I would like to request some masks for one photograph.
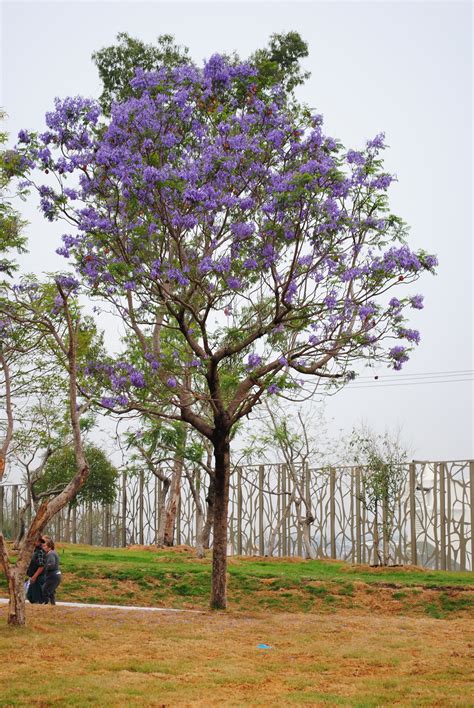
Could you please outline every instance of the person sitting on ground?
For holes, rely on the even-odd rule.
[[[26,572],[29,579],[29,584],[26,597],[31,604],[38,604],[43,602],[42,586],[45,580],[44,567],[46,558],[46,554],[43,549],[43,545],[46,541],[46,537],[40,537],[36,542],[32,558]]]
[[[43,604],[50,604],[55,605],[56,601],[55,596],[56,590],[61,581],[61,575],[59,557],[55,549],[55,545],[52,539],[47,539],[43,545],[43,549],[46,554],[45,567],[44,565],[45,580],[42,588],[43,598]]]

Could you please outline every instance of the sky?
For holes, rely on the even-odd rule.
[[[472,6],[470,2],[338,2],[200,2],[117,2],[113,0],[100,2],[10,2],[1,2],[1,71],[0,104],[8,114],[6,127],[13,143],[20,128],[42,130],[45,112],[52,109],[54,97],[80,94],[98,98],[101,86],[90,54],[112,43],[120,30],[149,43],[163,33],[172,34],[178,43],[186,46],[197,63],[217,52],[236,52],[244,58],[267,43],[270,34],[296,30],[308,43],[310,55],[302,64],[312,75],[296,95],[324,117],[326,133],[338,138],[349,148],[356,149],[383,130],[386,134],[385,165],[398,179],[389,191],[391,208],[411,226],[410,246],[437,254],[440,264],[436,278],[427,274],[409,291],[425,295],[425,310],[412,312],[411,326],[421,331],[421,343],[399,375],[379,366],[362,371],[364,378],[317,405],[324,405],[330,431],[337,436],[364,422],[376,432],[401,430],[401,437],[415,459],[446,460],[474,458],[472,179]],[[32,200],[20,207],[28,222],[29,254],[22,261],[23,269],[39,273],[64,268],[64,261],[54,253],[64,227],[44,221]]]

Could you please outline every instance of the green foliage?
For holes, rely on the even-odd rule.
[[[188,48],[176,44],[173,36],[168,34],[159,35],[155,44],[147,44],[125,32],[119,32],[115,44],[101,49],[93,53],[92,58],[98,70],[103,88],[100,101],[105,113],[109,113],[113,102],[122,101],[134,94],[130,82],[139,67],[146,71],[155,71],[163,67],[171,68],[187,63],[192,63]],[[310,76],[309,72],[302,70],[300,60],[308,56],[308,45],[297,32],[292,31],[285,33],[271,35],[268,46],[255,52],[249,60],[258,70],[258,81],[261,87],[268,88],[277,83],[282,83],[286,91],[290,92],[297,86],[301,84]],[[239,57],[233,55],[233,59],[237,62]]]
[[[90,468],[90,472],[88,477],[73,503],[75,505],[81,502],[89,502],[110,503],[114,501],[116,494],[116,483],[118,472],[101,449],[90,444],[85,446],[85,456]],[[76,463],[73,447],[67,446],[54,453],[47,463],[44,474],[35,487],[35,492],[44,492],[48,490],[64,488],[76,473]]]
[[[166,34],[160,35],[157,39],[156,44],[146,44],[123,31],[117,34],[117,43],[102,49],[93,53],[92,58],[97,67],[103,86],[103,91],[100,98],[101,105],[107,114],[110,110],[111,104],[115,101],[121,101],[134,94],[129,84],[138,67],[148,71],[156,70],[163,66],[172,67],[191,62],[188,53],[188,49],[175,44],[173,36]]]
[[[303,83],[311,74],[301,69],[300,60],[308,56],[308,45],[297,32],[291,31],[283,34],[271,34],[268,47],[256,51],[250,59],[258,69],[260,82],[265,86],[270,86],[281,81],[287,91],[291,91],[297,86]]]
[[[6,133],[0,131],[0,278],[3,273],[10,277],[17,269],[17,265],[10,255],[11,252],[22,253],[26,251],[26,238],[22,232],[22,229],[25,223],[20,217],[17,211],[13,208],[8,190],[10,182],[13,177],[11,163],[12,155],[11,151],[4,151],[3,148],[7,138]],[[0,122],[4,117],[4,113],[0,112]]]
[[[349,445],[352,450],[355,462],[364,466],[365,471],[363,477],[365,492],[363,502],[368,509],[375,513],[378,506],[383,505],[391,511],[398,497],[405,474],[403,466],[407,459],[407,452],[400,443],[399,439],[387,433],[377,435],[365,427],[360,428],[362,429],[353,431]]]
[[[408,456],[407,452],[401,444],[398,436],[391,436],[387,431],[383,434],[376,434],[363,425],[360,430],[353,430],[349,445],[352,450],[356,464],[363,464],[362,482],[363,488],[361,500],[365,507],[374,514],[375,524],[381,527],[384,541],[384,549],[382,557],[377,546],[378,557],[384,564],[388,564],[387,545],[393,530],[393,521],[396,505],[399,499],[406,473],[404,466]]]

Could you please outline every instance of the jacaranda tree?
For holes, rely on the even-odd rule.
[[[433,271],[437,259],[422,251],[415,253],[404,243],[408,231],[402,220],[389,212],[386,193],[392,179],[382,166],[383,134],[373,138],[360,150],[349,150],[323,133],[322,118],[291,100],[282,86],[257,84],[255,69],[250,64],[232,64],[216,54],[201,69],[187,65],[147,73],[138,69],[133,80],[134,97],[112,106],[110,120],[102,115],[97,103],[79,97],[56,101],[55,110],[47,115],[47,130],[41,136],[21,131],[18,149],[24,170],[36,167],[49,174],[47,185],[39,187],[43,211],[48,219],[66,218],[75,228],[64,236],[60,253],[71,260],[91,294],[113,306],[134,337],[134,363],[121,356],[89,363],[88,370],[112,390],[101,404],[119,412],[134,410],[186,422],[211,441],[214,450],[215,500],[213,551],[212,607],[226,608],[226,553],[231,431],[268,393],[298,398],[305,381],[343,382],[354,376],[353,365],[361,359],[384,361],[399,370],[420,334],[405,326],[405,307],[422,308],[421,295],[387,295],[395,287],[405,290],[424,270]],[[173,347],[161,345],[165,338]]]

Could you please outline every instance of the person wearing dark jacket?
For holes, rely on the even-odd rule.
[[[49,603],[55,606],[56,602],[55,596],[56,590],[61,581],[61,575],[59,557],[55,549],[55,545],[52,539],[47,539],[43,545],[43,549],[46,553],[45,566],[44,565],[45,580],[42,587],[43,599],[42,601],[45,605]]]
[[[45,580],[44,567],[46,558],[46,554],[43,549],[43,545],[45,542],[46,538],[40,538],[36,543],[32,558],[26,572],[29,579],[29,584],[26,597],[30,603],[34,604],[43,603],[43,598],[42,587]]]

